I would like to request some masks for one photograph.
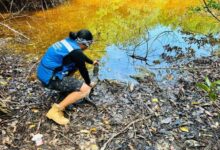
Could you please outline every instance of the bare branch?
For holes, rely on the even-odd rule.
[[[205,6],[205,7],[210,14],[219,22],[220,22],[220,20],[211,10],[208,6],[207,2],[204,0],[203,1],[203,2]]]
[[[26,36],[22,33],[19,32],[12,28],[8,25],[1,22],[0,21],[0,25],[1,25],[7,28],[17,34],[28,40],[30,40],[30,38]]]
[[[4,2],[1,1],[3,0],[0,0],[1,5],[4,7],[7,12],[9,11],[7,7]]]

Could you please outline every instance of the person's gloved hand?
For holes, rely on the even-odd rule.
[[[95,82],[91,82],[90,84],[90,88],[91,86],[92,88],[97,84]]]
[[[95,60],[93,63],[93,65],[99,65],[99,60]]]

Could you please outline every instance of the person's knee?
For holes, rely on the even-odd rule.
[[[88,96],[91,90],[90,89],[86,89],[86,90],[81,91],[83,97],[84,97]]]
[[[80,90],[80,92],[81,92],[83,97],[84,97],[88,96],[91,90],[91,87],[85,84],[83,84]]]

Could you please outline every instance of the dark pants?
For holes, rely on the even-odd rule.
[[[61,80],[57,78],[53,79],[51,79],[49,83],[46,87],[50,89],[55,90],[60,92],[59,101],[63,100],[66,96],[75,91],[80,91],[80,89],[82,86],[83,82],[76,79],[72,77],[65,77]]]
[[[65,92],[70,93],[75,91],[79,91],[82,86],[83,82],[76,79],[72,77],[65,77],[61,80],[57,78],[53,79],[51,79],[49,83],[46,87],[50,89],[51,89],[62,92],[63,93],[67,93]]]

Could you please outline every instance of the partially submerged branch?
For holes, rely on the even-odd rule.
[[[128,55],[134,59],[140,60],[143,61],[147,61],[147,57],[144,57],[136,55],[132,54],[134,55]]]

